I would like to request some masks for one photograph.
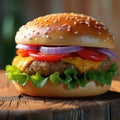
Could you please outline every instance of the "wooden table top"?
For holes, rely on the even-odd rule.
[[[41,118],[41,120],[78,120],[76,119],[83,120],[120,120],[120,81],[118,80],[113,80],[112,85],[109,91],[105,94],[93,97],[75,98],[69,98],[71,99],[64,98],[60,99],[56,98],[50,98],[32,97],[24,95],[23,95],[16,91],[13,84],[8,80],[5,74],[5,70],[0,70],[0,118],[1,120],[5,120],[9,118],[11,120],[17,119],[21,120],[25,119],[26,120],[36,119],[36,120]]]

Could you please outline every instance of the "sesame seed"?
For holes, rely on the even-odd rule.
[[[78,23],[74,21],[74,25],[76,25]]]
[[[48,19],[46,19],[43,21],[48,22]]]
[[[69,20],[69,17],[67,17],[64,19]]]
[[[100,35],[101,33],[102,32],[97,33]]]
[[[45,25],[41,24],[40,27],[43,27]]]
[[[98,24],[100,23],[96,21],[95,25],[96,24]]]
[[[84,17],[83,13],[82,15],[81,13],[81,17]]]
[[[57,23],[59,21],[55,20],[54,19],[53,23]]]
[[[46,27],[50,26],[48,25],[50,24],[46,24]]]
[[[64,27],[68,24],[63,24],[62,27]]]
[[[47,30],[50,30],[50,27],[47,27]]]
[[[58,38],[63,39],[63,36],[61,36]]]
[[[87,18],[89,21],[91,17],[89,16]]]
[[[71,28],[70,24],[68,27],[69,28]]]
[[[75,20],[78,22],[82,20],[80,19]]]
[[[50,38],[50,36],[48,35],[46,35],[46,38]]]
[[[45,31],[44,34],[46,35],[48,32]]]
[[[59,16],[57,20],[60,21],[60,17]]]
[[[77,18],[79,17],[75,17],[75,20],[79,19]]]
[[[78,34],[78,31],[75,31],[74,34]]]
[[[72,15],[76,15],[72,12],[70,14]]]
[[[90,27],[90,24],[88,24],[88,27]]]
[[[88,25],[89,25],[89,22],[87,21],[84,22]]]
[[[85,23],[83,21],[79,21],[79,23]]]
[[[98,26],[94,25],[95,28],[98,28]]]
[[[71,30],[71,26],[69,24],[67,31],[69,32]]]
[[[70,30],[71,29],[67,29],[68,33]]]
[[[107,28],[105,27],[101,27],[105,30],[107,30]]]
[[[61,31],[62,29],[63,28],[58,28],[58,31]]]
[[[71,29],[71,26],[69,24],[68,29]]]

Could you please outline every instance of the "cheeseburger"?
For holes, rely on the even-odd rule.
[[[15,38],[16,46],[16,52],[17,56],[13,60],[12,65],[6,65],[6,73],[8,77],[13,83],[18,91],[24,94],[33,96],[50,97],[76,97],[93,96],[102,94],[108,91],[111,84],[111,81],[114,76],[117,75],[117,65],[113,61],[117,56],[112,50],[115,44],[113,37],[109,31],[104,25],[97,21],[92,17],[81,14],[67,13],[61,14],[52,14],[36,18],[32,21],[29,22],[22,26],[16,34]]]

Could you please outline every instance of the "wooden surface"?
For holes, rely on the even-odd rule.
[[[103,95],[98,96],[94,97],[74,98],[69,99],[65,98],[64,99],[48,98],[32,97],[23,95],[16,91],[16,90],[13,85],[9,81],[5,75],[5,72],[2,70],[0,70],[0,120],[34,120],[32,119],[39,120],[120,120],[120,81],[113,81],[110,91]]]

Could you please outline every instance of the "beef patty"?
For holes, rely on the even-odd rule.
[[[57,71],[59,71],[61,75],[64,73],[65,69],[69,68],[76,69],[79,73],[80,74],[81,74],[74,65],[72,65],[68,63],[62,62],[64,61],[55,62],[51,62],[39,61],[35,60],[35,62],[34,60],[31,64],[30,63],[24,71],[26,73],[30,75],[34,75],[37,71],[38,72],[42,75],[45,76],[47,76]],[[98,67],[98,70],[107,70],[108,68],[111,64],[111,59],[107,57],[104,61],[102,61]]]

